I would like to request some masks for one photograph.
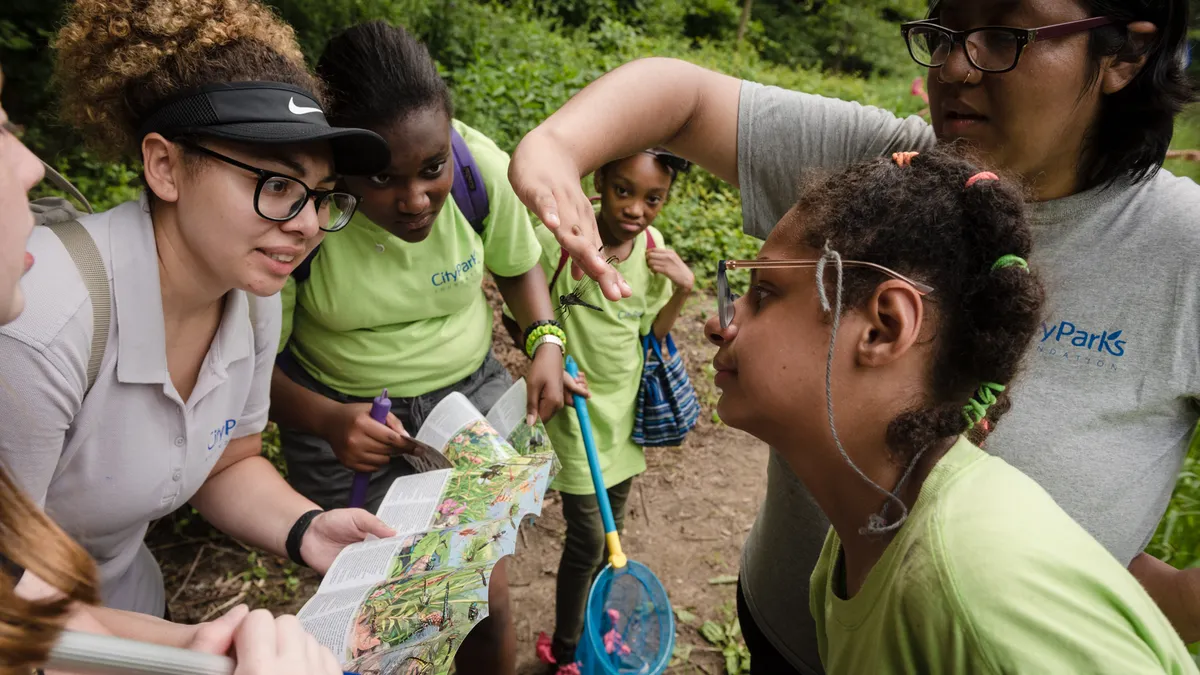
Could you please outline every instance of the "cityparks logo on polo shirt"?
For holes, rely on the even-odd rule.
[[[210,452],[215,450],[219,451],[223,450],[229,443],[231,439],[231,434],[237,423],[236,419],[229,419],[212,431],[210,441],[208,448]]]
[[[1037,349],[1040,354],[1061,358],[1077,363],[1115,370],[1119,362],[1126,354],[1127,341],[1123,337],[1123,329],[1096,330],[1065,320],[1056,322],[1041,322],[1041,334]]]
[[[436,288],[441,288],[457,284],[466,281],[468,277],[468,273],[475,269],[478,264],[478,260],[477,253],[473,252],[469,259],[467,259],[455,265],[452,269],[436,272],[431,275],[431,283]]]

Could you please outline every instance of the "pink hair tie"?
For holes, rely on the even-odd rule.
[[[978,180],[991,180],[996,181],[1000,178],[995,174],[989,171],[983,171],[974,175],[967,180],[965,187],[968,188],[972,187]]]
[[[912,151],[908,152],[896,152],[892,154],[893,161],[900,167],[908,167],[911,163],[912,159],[919,155],[919,152]]]

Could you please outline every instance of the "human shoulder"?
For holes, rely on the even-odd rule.
[[[40,354],[65,375],[85,372],[92,345],[93,323],[92,299],[77,266],[61,240],[49,227],[35,227],[27,243],[27,250],[34,256],[35,264],[22,279],[21,285],[25,298],[25,308],[16,320],[0,328],[0,335],[19,341]],[[104,212],[83,215],[78,220],[94,242],[103,262],[111,300],[113,289],[112,252],[114,244],[114,231],[125,221],[138,218],[139,201],[125,203]]]
[[[1046,492],[1031,479],[999,458],[988,457],[943,492],[931,516],[927,545],[930,568],[925,589],[941,588],[952,620],[968,642],[970,650],[997,672],[1017,672],[1039,663],[1055,672],[1140,672],[1135,667],[1170,651],[1172,634],[1164,618],[1132,576],[1109,553],[1061,509]]]
[[[1200,245],[1200,187],[1190,178],[1177,176],[1166,169],[1161,169],[1151,178],[1138,185],[1140,205],[1150,217],[1152,222],[1144,223],[1170,237],[1178,237],[1194,248]]]

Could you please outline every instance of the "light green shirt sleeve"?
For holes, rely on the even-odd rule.
[[[490,139],[461,122],[455,120],[454,124],[466,142],[483,178],[489,201],[488,215],[484,223],[483,241],[485,266],[494,274],[503,277],[515,277],[529,271],[537,264],[541,251],[530,220],[528,212],[513,190],[508,180],[509,156]]]

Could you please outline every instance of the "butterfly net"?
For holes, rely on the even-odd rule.
[[[673,614],[665,589],[647,566],[630,560],[621,570],[607,565],[592,585],[586,609],[584,631],[577,653],[581,675],[636,674],[652,675],[665,672],[673,652],[675,631]]]

